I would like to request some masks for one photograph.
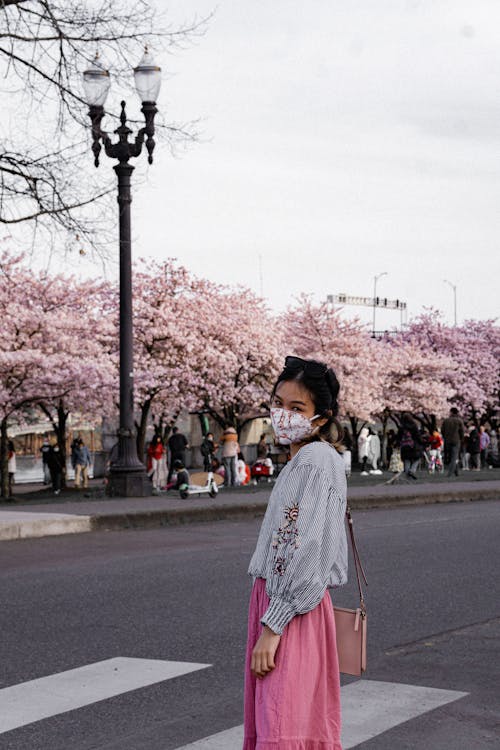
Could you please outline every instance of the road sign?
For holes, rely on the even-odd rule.
[[[393,300],[376,296],[378,297],[367,297],[348,295],[344,293],[333,295],[327,295],[327,303],[330,304],[362,306],[373,307],[378,307],[388,309],[394,309],[402,311],[407,309],[407,303],[399,299]]]

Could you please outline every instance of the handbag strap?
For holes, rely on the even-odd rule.
[[[346,509],[346,514],[350,535],[353,556],[360,599],[360,609],[365,613],[365,605],[361,582],[361,577],[362,577],[365,585],[368,586],[368,584],[359,554],[354,535],[353,521],[349,505]]]

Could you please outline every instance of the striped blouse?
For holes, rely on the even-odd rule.
[[[343,585],[347,580],[347,544],[344,520],[346,508],[346,478],[343,460],[336,450],[326,442],[313,442],[302,447],[280,473],[272,492],[248,572],[254,578],[265,578],[270,604],[260,621],[279,635],[295,615],[311,611],[321,602],[327,588]]]

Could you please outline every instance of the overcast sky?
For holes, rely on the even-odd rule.
[[[175,161],[161,143],[155,151],[155,163],[133,201],[135,255],[174,256],[195,272],[223,282],[243,283],[260,292],[259,255],[262,259],[263,293],[274,309],[284,309],[300,292],[311,292],[320,301],[330,293],[372,295],[374,274],[389,272],[379,283],[380,295],[407,301],[411,317],[427,305],[441,308],[452,323],[454,295],[445,278],[458,286],[458,319],[495,317],[499,314],[500,160],[500,2],[488,0],[220,0],[218,6],[207,0],[173,0],[169,5],[172,24],[216,10],[205,35],[197,44],[175,56],[160,56],[164,77],[159,106],[173,121],[201,117],[202,141]],[[399,323],[397,313],[380,312],[377,328]]]

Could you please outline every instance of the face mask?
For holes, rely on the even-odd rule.
[[[285,445],[289,445],[293,443],[299,443],[308,438],[316,431],[311,423],[320,416],[318,415],[308,418],[302,414],[279,408],[271,408],[270,413],[272,425],[278,443]]]

